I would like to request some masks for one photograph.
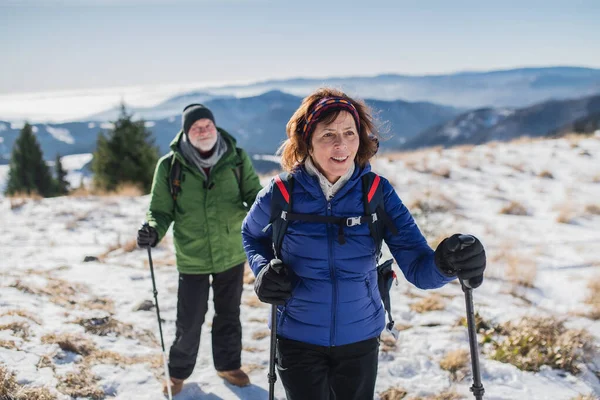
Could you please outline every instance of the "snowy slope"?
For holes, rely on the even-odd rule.
[[[147,206],[149,197],[121,197],[55,198],[29,202],[11,209],[10,199],[0,198],[0,342],[13,341],[15,346],[0,347],[0,363],[15,373],[19,383],[51,388],[61,399],[69,398],[56,392],[61,377],[85,367],[98,378],[97,384],[110,399],[161,399],[160,343],[148,339],[148,331],[159,337],[155,311],[132,311],[143,300],[152,300],[152,287],[145,250],[128,251]],[[489,260],[486,282],[474,292],[475,308],[484,318],[500,323],[525,316],[550,315],[565,318],[569,328],[586,328],[600,344],[600,322],[582,316],[591,310],[584,300],[589,292],[588,281],[600,278],[600,216],[585,210],[590,205],[600,205],[600,138],[517,142],[382,156],[374,163],[374,169],[390,180],[431,241],[455,232],[473,233],[483,240]],[[459,398],[472,399],[470,376],[459,382],[451,382],[450,374],[439,367],[440,360],[449,350],[468,349],[467,331],[456,322],[465,315],[463,294],[456,283],[434,291],[420,291],[401,279],[392,290],[393,313],[397,324],[408,326],[394,346],[385,334],[380,354],[377,394],[398,386],[409,392],[407,398],[426,398],[449,390],[457,392]],[[211,365],[210,324],[214,311],[210,307],[204,327],[197,367],[177,400],[266,399],[269,339],[266,323],[269,307],[256,301],[251,283],[246,283],[243,295],[243,364],[251,377],[252,385],[242,389],[222,383]],[[538,373],[526,372],[481,355],[481,366],[486,400],[525,399],[572,400],[579,395],[600,396],[600,382],[588,365],[579,376],[545,367]],[[153,252],[165,342],[170,346],[175,328],[177,276],[173,262],[171,233]],[[84,357],[60,350],[56,344],[42,343],[43,335],[69,332],[90,339],[98,350],[114,351],[122,356],[146,357],[154,363],[134,362],[120,367],[114,358]],[[101,336],[85,332],[78,319],[109,316],[132,328],[121,327],[119,335]],[[445,310],[417,313],[410,307],[434,292],[444,297]],[[533,271],[532,288],[514,287],[509,281],[511,262],[516,259],[520,275]],[[499,211],[513,201],[520,203],[529,215],[505,215]],[[23,321],[30,326],[26,339],[2,325]],[[443,207],[445,212],[418,212],[416,204]],[[283,400],[285,391],[277,381],[276,397]],[[85,256],[99,256],[101,261],[83,262]],[[25,317],[5,313],[20,309]],[[600,360],[597,356],[595,372],[600,368]]]

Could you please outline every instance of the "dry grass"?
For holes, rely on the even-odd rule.
[[[536,286],[534,285],[537,275],[537,265],[533,259],[515,254],[510,254],[506,256],[507,264],[505,270],[505,278],[513,284],[525,287],[532,288]]]
[[[401,400],[405,398],[407,394],[407,391],[402,388],[398,387],[390,387],[385,391],[379,394],[379,396],[380,400]]]
[[[96,347],[93,341],[82,335],[67,333],[60,334],[47,334],[41,338],[41,342],[47,344],[57,344],[62,350],[85,356],[89,355],[96,351]]]
[[[13,284],[9,285],[9,287],[12,287],[24,293],[36,295],[39,294],[39,290],[25,283],[20,280],[18,280]]]
[[[399,323],[395,325],[395,327],[398,331],[402,331],[407,330],[412,328],[412,325],[408,325],[400,323]]]
[[[491,332],[495,331],[495,326],[489,321],[487,321],[476,311],[474,316],[475,322],[475,326],[476,332],[485,334]],[[468,324],[466,317],[460,317],[457,322],[455,326],[462,326],[466,328]]]
[[[58,378],[60,382],[57,388],[60,392],[75,398],[82,397],[95,400],[105,399],[105,395],[102,389],[97,384],[99,379],[89,371],[89,369],[85,366],[81,366],[78,371],[68,373],[64,376]]]
[[[598,320],[600,319],[600,275],[596,275],[588,284],[589,293],[585,300],[586,303],[591,305],[592,309],[587,316],[591,319]]]
[[[441,166],[434,169],[430,172],[433,176],[437,176],[445,179],[449,179],[451,175],[451,171],[450,168]]]
[[[35,316],[29,312],[25,310],[20,309],[16,309],[14,310],[10,310],[6,311],[1,314],[0,313],[0,317],[7,316],[18,316],[29,320],[37,324],[37,325],[41,325],[41,321]]]
[[[568,224],[572,223],[575,218],[579,215],[582,209],[578,209],[578,207],[572,202],[568,201],[560,204],[557,204],[554,208],[558,213],[556,218],[556,222]]]
[[[260,301],[257,296],[253,293],[249,295],[244,299],[243,304],[253,308],[259,308],[264,307],[267,305],[266,304]]]
[[[248,322],[253,322],[265,324],[268,322],[266,318],[259,318],[253,317],[248,319]]]
[[[245,364],[240,368],[247,374],[249,374],[257,370],[262,370],[266,368],[262,365],[258,364]]]
[[[600,205],[598,204],[590,204],[585,207],[585,212],[586,214],[595,215],[600,215]]]
[[[270,330],[262,330],[260,331],[255,331],[252,335],[252,339],[257,340],[261,340],[265,338],[270,336]]]
[[[77,302],[80,309],[84,309],[99,310],[104,311],[112,315],[115,311],[113,299],[102,297],[93,297],[93,298]]]
[[[247,262],[245,265],[244,272],[243,283],[246,284],[253,284],[255,280],[255,277],[253,273],[248,264]]]
[[[380,340],[380,350],[383,352],[391,352],[395,350],[397,346],[397,342],[392,335],[384,335]]]
[[[23,386],[18,383],[13,373],[8,370],[4,365],[0,364],[0,399],[5,400],[57,400],[56,396],[50,392],[48,388],[42,387]]]
[[[508,205],[504,206],[498,213],[508,215],[527,216],[528,212],[526,208],[520,203],[516,201],[511,201]]]
[[[129,253],[134,251],[138,249],[137,242],[135,238],[129,240],[122,244],[119,237],[117,243],[110,245],[103,253],[98,256],[99,262],[104,262],[109,255],[117,250],[121,250],[125,253]],[[153,262],[154,265],[154,259]]]
[[[456,202],[440,192],[436,192],[431,190],[425,190],[420,197],[413,200],[408,206],[410,210],[417,209],[424,213],[447,212],[458,209],[458,205]]]
[[[554,318],[530,317],[515,323],[508,322],[494,329],[502,338],[498,340],[490,340],[492,350],[490,356],[494,360],[511,364],[522,370],[538,372],[541,366],[546,365],[555,369],[561,369],[576,374],[580,372],[579,364],[586,361],[586,357],[591,357],[594,352],[594,338],[583,330],[570,330],[565,327],[563,322]]]
[[[24,205],[31,201],[38,201],[43,198],[37,192],[27,193],[22,192],[7,196],[9,201],[11,210],[15,210],[20,209]]]
[[[69,230],[73,230],[77,228],[78,227],[80,222],[82,222],[87,221],[89,217],[92,213],[95,210],[89,210],[86,212],[80,213],[78,214],[72,219],[65,224],[65,228]]]
[[[84,298],[85,294],[89,292],[89,288],[85,284],[70,282],[65,280],[49,277],[46,286],[42,288],[33,286],[19,280],[10,286],[28,294],[41,295],[47,296],[50,302],[69,309],[102,310],[108,313],[114,313],[114,303],[111,299],[102,297],[93,297],[89,299]],[[15,311],[15,315],[19,315],[40,325],[40,320],[28,313]],[[48,276],[50,274],[40,274]]]
[[[410,309],[418,313],[422,313],[426,312],[444,310],[445,308],[445,304],[443,298],[437,294],[434,294],[424,298],[421,300],[411,304]]]
[[[243,347],[243,351],[250,352],[250,353],[254,353],[261,352],[262,350],[258,348],[255,347],[245,346]]]
[[[542,171],[538,174],[538,177],[548,179],[554,179],[554,177],[552,173],[546,170]]]
[[[520,173],[524,173],[527,171],[526,167],[524,163],[520,163],[518,164],[507,164],[507,166],[515,171]]]
[[[406,399],[409,400],[459,400],[464,399],[464,397],[453,390],[448,390],[438,394],[429,396],[422,398],[424,397],[413,397]]]
[[[592,394],[587,394],[589,395],[580,395],[571,399],[572,400],[598,400],[598,397]]]
[[[117,187],[114,191],[107,191],[92,187],[90,188],[83,186],[73,190],[67,195],[70,197],[77,197],[77,198],[94,196],[103,197],[112,197],[116,196],[131,197],[138,197],[144,194],[143,190],[141,189],[139,185],[131,183],[123,183]]]
[[[141,364],[145,363],[149,364],[152,369],[161,369],[163,366],[162,354],[157,354],[141,356],[126,356],[112,351],[98,350],[86,357],[85,362],[91,365],[98,364],[111,364],[123,367],[135,364]]]
[[[23,340],[27,340],[30,334],[29,329],[30,325],[26,322],[20,321],[11,322],[6,324],[0,325],[0,331],[9,330],[13,332],[13,336],[19,337],[23,339]]]
[[[51,368],[54,372],[55,370],[55,365],[53,360],[55,355],[55,353],[49,353],[51,354],[46,354],[40,357],[39,361],[36,365],[36,369],[38,370],[44,368]]]
[[[453,381],[461,381],[467,375],[469,371],[468,367],[470,358],[470,354],[468,350],[462,349],[457,349],[449,352],[444,355],[440,362],[440,367],[444,370],[450,372]]]
[[[47,344],[55,344],[59,346],[61,350],[77,354],[83,357],[83,364],[89,366],[97,364],[112,364],[124,367],[129,365],[145,363],[149,364],[152,369],[158,369],[162,368],[162,356],[158,354],[139,356],[127,356],[111,351],[102,350],[98,349],[92,340],[83,335],[68,333],[60,334],[49,334],[42,337],[41,342]],[[56,354],[48,354],[41,357],[37,365],[38,368],[48,367],[54,368],[54,364],[53,359]]]
[[[147,330],[140,332],[136,332],[131,324],[123,323],[109,316],[107,316],[100,318],[81,318],[74,322],[84,327],[85,331],[100,336],[118,336],[137,340],[144,344],[153,345],[158,344],[153,333]]]
[[[8,349],[12,349],[16,350],[18,349],[17,345],[14,341],[10,340],[0,339],[0,347]]]

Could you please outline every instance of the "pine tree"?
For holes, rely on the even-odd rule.
[[[129,183],[137,185],[146,193],[150,192],[155,167],[158,157],[158,149],[155,147],[151,132],[145,128],[144,121],[132,121],[132,116],[128,114],[124,104],[122,104],[119,118],[114,124],[114,128],[108,131],[106,136],[102,132],[98,135],[96,151],[94,153],[91,167],[94,174],[94,187],[113,192],[121,183]]]
[[[68,194],[70,189],[70,185],[66,178],[67,173],[64,169],[62,165],[61,159],[59,154],[57,153],[55,163],[55,171],[56,183],[55,181],[56,189],[56,195],[63,195]]]
[[[25,194],[37,194],[44,197],[51,196],[54,191],[54,183],[49,168],[43,158],[43,154],[36,137],[33,133],[32,126],[26,123],[20,132],[20,134],[13,146],[11,157],[7,186],[5,192],[6,195]]]

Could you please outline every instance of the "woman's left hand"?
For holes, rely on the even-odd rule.
[[[439,269],[447,276],[457,276],[462,280],[471,280],[480,284],[483,278],[483,274],[486,267],[486,256],[484,248],[481,242],[475,237],[471,235],[455,234],[450,237],[443,240],[438,246],[435,251],[435,262]]]

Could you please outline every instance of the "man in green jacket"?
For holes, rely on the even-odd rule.
[[[250,384],[249,378],[241,369],[241,338],[240,305],[243,283],[244,264],[246,259],[241,240],[241,223],[261,188],[258,177],[247,154],[236,146],[236,140],[225,131],[217,127],[212,112],[201,104],[192,104],[183,109],[182,128],[170,145],[171,152],[159,160],[155,171],[147,217],[148,225],[139,229],[137,241],[140,247],[155,246],[164,236],[172,223],[177,266],[179,277],[176,336],[169,354],[169,368],[173,395],[180,392],[184,381],[192,374],[197,358],[201,331],[208,305],[209,288],[212,283],[215,314],[212,327],[212,344],[214,365],[218,375],[234,385],[243,386]],[[171,173],[176,167],[180,174]]]

